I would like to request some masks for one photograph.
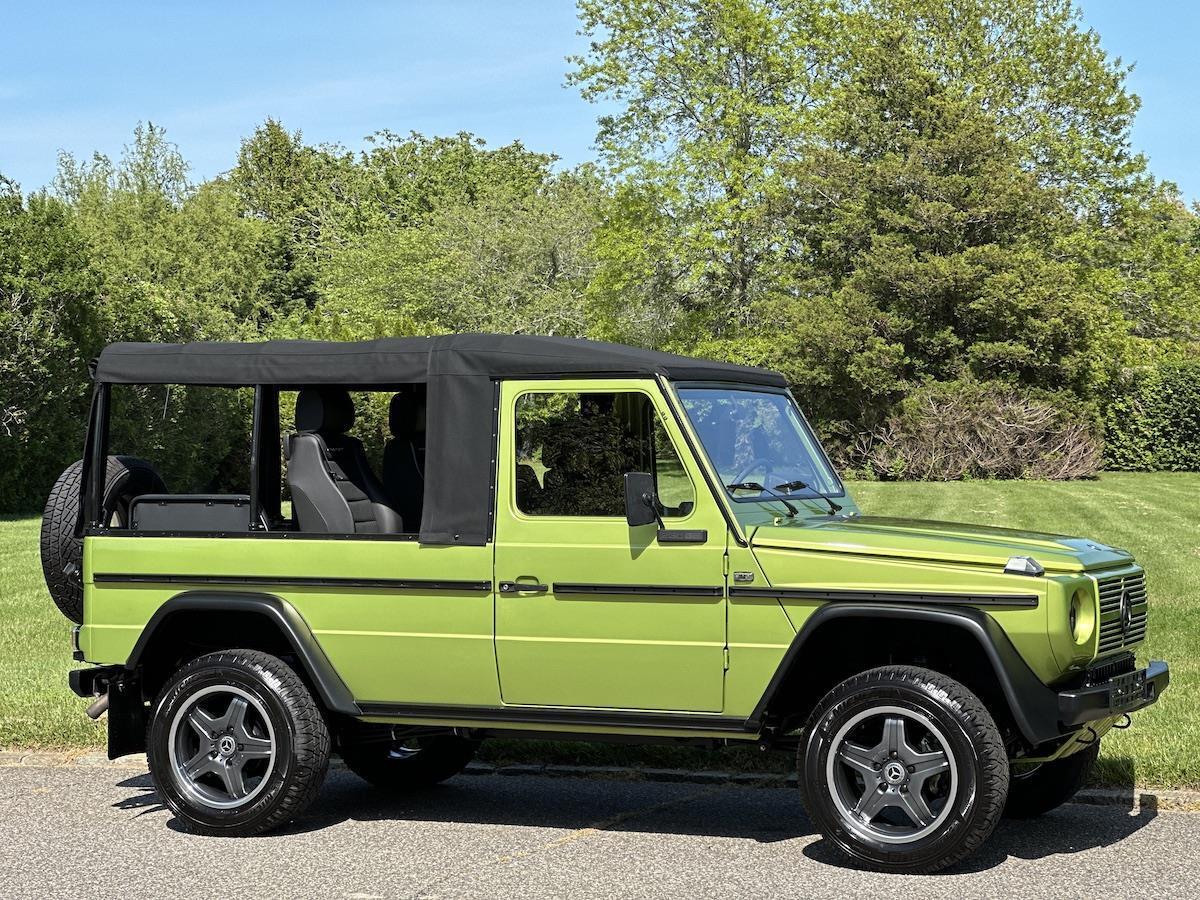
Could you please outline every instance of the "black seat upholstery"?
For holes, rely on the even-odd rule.
[[[284,449],[288,462],[286,474],[300,531],[326,533],[389,533],[402,531],[400,516],[389,504],[382,484],[370,468],[361,441],[344,434],[354,422],[354,406],[348,392],[340,389],[309,389],[299,391],[296,406],[296,433],[287,438]]]
[[[424,491],[424,478],[426,445],[425,434],[426,405],[423,385],[413,385],[395,394],[389,406],[389,427],[393,437],[385,444],[383,460],[383,484],[392,507],[399,512],[405,531],[418,532],[420,528]]]

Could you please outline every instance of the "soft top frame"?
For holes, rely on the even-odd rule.
[[[388,338],[359,342],[289,340],[256,343],[202,342],[184,344],[116,343],[107,346],[91,366],[92,376],[102,394],[113,384],[174,384],[257,388],[259,392],[326,384],[367,390],[409,383],[427,384],[427,464],[420,543],[482,545],[490,540],[499,379],[580,376],[664,377],[673,380],[730,382],[777,388],[787,387],[783,376],[773,371],[601,342],[550,336],[466,334],[429,337]]]
[[[115,343],[106,347],[91,367],[94,380],[101,383],[191,384],[228,386],[330,384],[352,387],[427,381],[437,376],[502,378],[589,374],[665,376],[672,379],[730,381],[778,387],[787,386],[782,375],[765,369],[694,358],[610,343],[552,336],[467,334],[426,337],[386,338],[360,342],[289,340],[254,343],[200,342],[183,344]]]

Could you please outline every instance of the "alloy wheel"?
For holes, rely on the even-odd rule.
[[[857,714],[844,724],[833,739],[827,761],[827,783],[834,805],[846,827],[863,838],[890,844],[907,844],[922,839],[938,829],[951,812],[959,787],[953,750],[939,728],[923,713],[896,706],[877,706]]]
[[[230,809],[248,804],[265,788],[275,766],[277,747],[273,725],[262,703],[245,690],[231,685],[216,685],[197,691],[179,709],[172,720],[168,740],[171,776],[179,790],[200,805],[215,809]]]

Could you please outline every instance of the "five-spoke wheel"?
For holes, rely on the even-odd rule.
[[[932,670],[903,666],[886,666],[854,675],[832,689],[818,704],[803,731],[798,760],[802,798],[812,820],[831,842],[859,861],[883,870],[929,873],[950,865],[976,849],[995,827],[1007,796],[1009,773],[1006,753],[997,726],[981,701],[961,683]]]
[[[173,778],[180,789],[201,804],[216,809],[230,809],[252,800],[268,783],[275,762],[275,736],[270,718],[259,700],[238,687],[217,685],[202,689],[190,697],[188,703],[178,710],[171,725],[169,747]]]
[[[848,827],[885,842],[900,843],[915,840],[937,828],[952,808],[958,784],[952,753],[944,736],[928,717],[914,711],[895,706],[882,706],[860,712],[843,725],[833,740],[834,752],[828,755],[827,786]]]
[[[148,759],[155,786],[163,800],[188,830],[215,835],[251,835],[274,828],[299,814],[315,796],[327,768],[331,742],[323,713],[300,677],[282,660],[258,651],[230,650],[201,657],[187,664],[165,684],[154,704],[148,738]]]

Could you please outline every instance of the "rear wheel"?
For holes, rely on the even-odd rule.
[[[200,657],[187,665],[166,684],[155,703],[147,741],[150,771],[159,794],[188,830],[208,835],[249,836],[280,826],[301,813],[314,798],[326,774],[331,740],[321,711],[299,676],[280,659],[258,651],[232,650]]]
[[[933,872],[959,861],[979,847],[996,826],[1008,791],[1009,768],[1003,743],[994,721],[980,700],[963,685],[939,673],[914,667],[888,666],[861,673],[836,686],[818,705],[805,729],[798,759],[802,800],[812,820],[828,839],[853,858],[878,869],[902,872]]]
[[[436,735],[415,737],[393,736],[391,728],[380,726],[361,728],[343,738],[341,754],[348,768],[375,787],[398,792],[417,790],[437,784],[461,772],[472,760],[480,743],[451,735]]]
[[[1010,789],[1004,815],[1013,818],[1035,818],[1068,802],[1085,785],[1099,754],[1099,740],[1086,749],[1059,760],[1033,765],[1014,764],[1011,771]]]

